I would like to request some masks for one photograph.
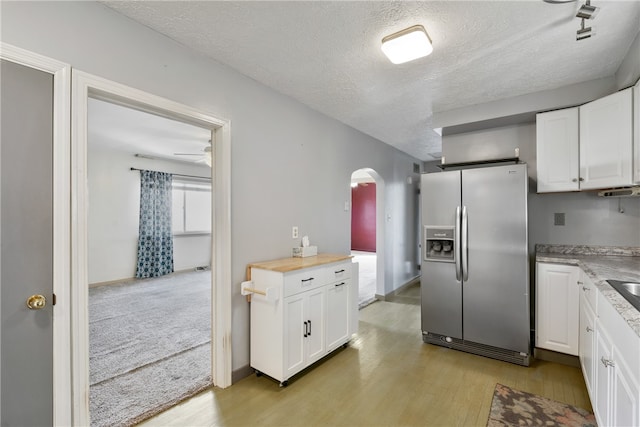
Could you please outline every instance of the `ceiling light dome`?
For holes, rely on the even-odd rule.
[[[422,25],[415,25],[411,27],[387,36],[382,39],[382,50],[391,62],[395,64],[401,64],[407,62],[429,55],[433,50],[432,42],[425,29]]]

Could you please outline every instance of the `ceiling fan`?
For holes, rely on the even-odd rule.
[[[197,163],[203,162],[206,163],[210,168],[212,164],[212,149],[211,145],[208,145],[199,153],[172,153],[176,156],[198,156],[201,158],[195,161]],[[212,142],[209,140],[209,144]]]

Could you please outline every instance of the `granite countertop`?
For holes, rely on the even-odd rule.
[[[593,282],[594,284],[636,333],[640,338],[640,312],[621,295],[608,284],[607,279],[625,281],[640,282],[640,248],[634,247],[627,248],[616,247],[573,246],[563,245],[536,245],[536,262],[544,262],[575,265],[581,268]]]

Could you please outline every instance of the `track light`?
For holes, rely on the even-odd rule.
[[[595,35],[595,33],[590,26],[585,28],[585,23],[584,25],[585,20],[586,19],[582,18],[581,23],[581,28],[577,31],[576,40],[578,41],[589,38]]]
[[[591,19],[595,18],[596,13],[598,10],[598,8],[590,5],[590,0],[586,0],[585,4],[581,6],[576,15],[576,17],[583,19]]]

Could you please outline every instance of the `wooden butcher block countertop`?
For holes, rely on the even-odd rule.
[[[250,279],[250,268],[256,268],[284,273],[301,269],[347,260],[352,258],[352,255],[334,254],[319,254],[315,256],[305,257],[293,257],[261,262],[252,263],[247,266],[247,275]]]

